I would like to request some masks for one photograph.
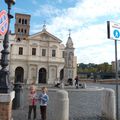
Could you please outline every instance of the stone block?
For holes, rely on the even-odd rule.
[[[12,101],[14,97],[15,93],[13,90],[11,93],[2,94],[1,92],[0,97],[0,120],[11,120],[12,110]]]

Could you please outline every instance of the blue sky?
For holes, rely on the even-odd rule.
[[[12,7],[11,12],[14,17],[16,12],[17,13],[22,13],[29,14],[31,15],[31,19],[30,34],[33,34],[42,30],[42,27],[44,23],[44,21],[46,21],[46,25],[47,31],[53,34],[57,37],[61,39],[63,42],[63,44],[66,44],[68,37],[68,29],[71,29],[71,36],[74,44],[75,50],[75,54],[77,57],[77,62],[80,63],[95,63],[97,64],[105,62],[112,63],[110,62],[115,60],[114,40],[107,39],[107,27],[106,22],[109,21],[113,21],[117,23],[120,23],[120,1],[118,0],[23,0],[16,0],[16,4]],[[7,6],[4,1],[5,0],[0,0],[0,10],[5,9],[7,10]],[[118,55],[118,59],[120,59],[120,41],[118,41],[118,47],[117,45]],[[12,18],[10,27],[12,31],[13,33],[14,31],[14,19],[13,20]]]

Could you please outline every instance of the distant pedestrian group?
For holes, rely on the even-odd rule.
[[[31,120],[31,114],[33,110],[33,119],[36,120],[36,109],[38,103],[40,106],[41,120],[46,120],[46,115],[47,105],[49,98],[49,96],[47,94],[47,88],[46,87],[42,87],[41,92],[37,94],[35,85],[31,85],[30,88],[28,96],[29,104],[28,116],[28,120]]]

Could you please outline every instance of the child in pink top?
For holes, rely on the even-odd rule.
[[[36,89],[34,85],[31,85],[30,88],[29,95],[28,93],[29,107],[28,116],[28,120],[31,120],[31,113],[33,109],[33,114],[34,112],[33,116],[33,119],[35,120],[36,118],[36,108],[37,100],[37,96]]]

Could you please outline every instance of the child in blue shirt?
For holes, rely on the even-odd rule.
[[[46,92],[47,92],[47,88],[46,87],[42,87],[41,91],[42,89],[42,93],[40,94],[38,99],[39,99],[40,106],[41,118],[42,120],[46,120],[46,115],[47,105],[49,98],[49,97]]]

